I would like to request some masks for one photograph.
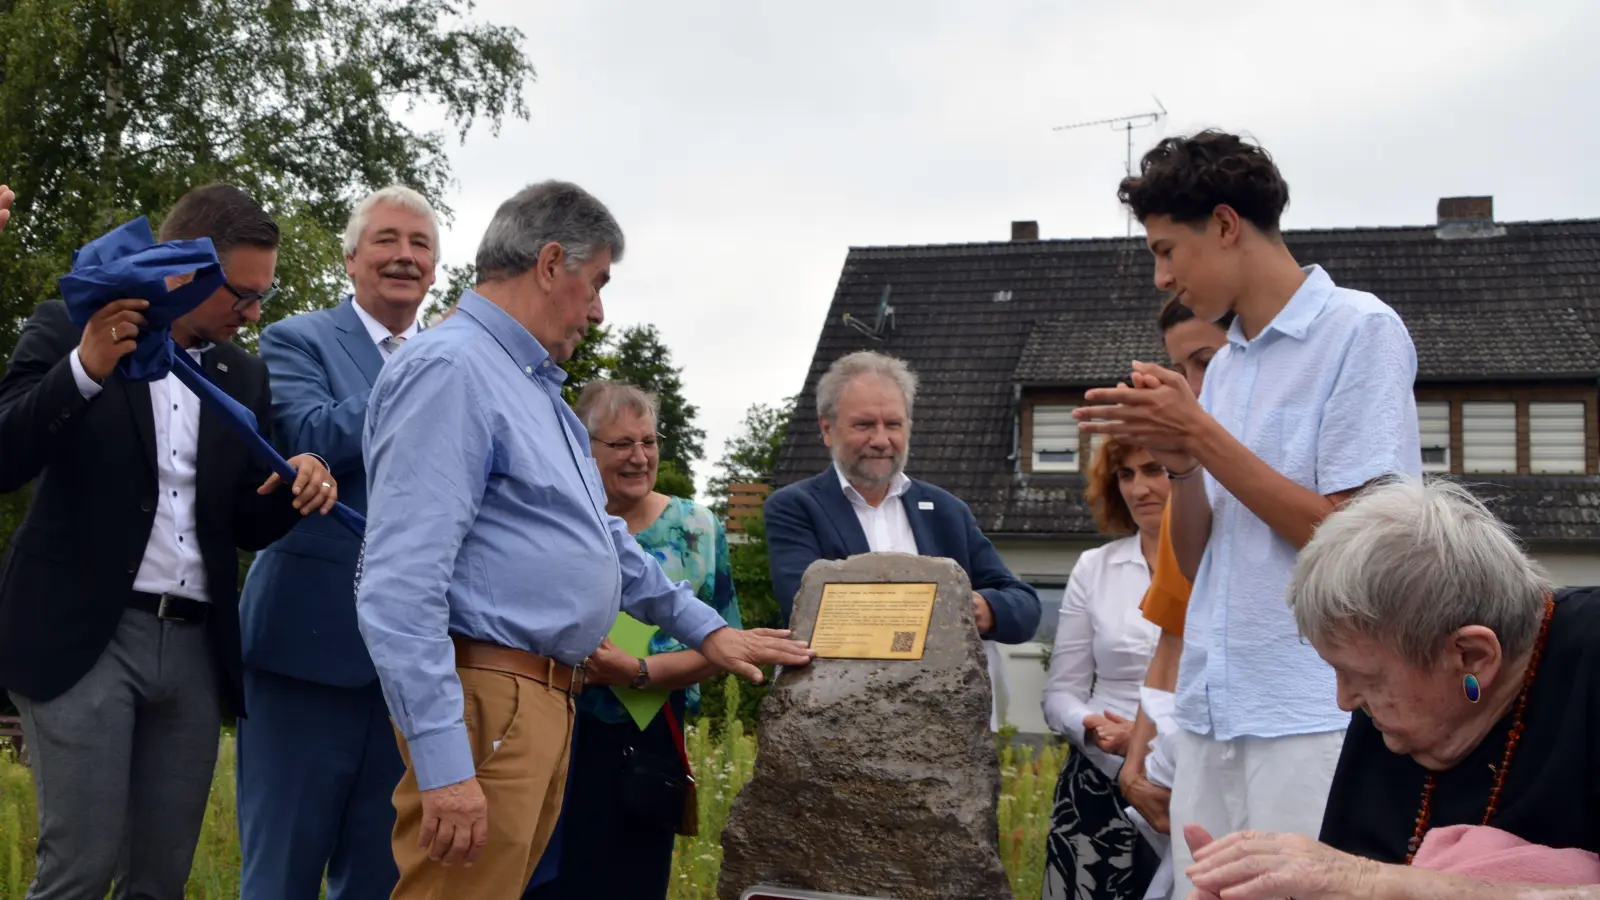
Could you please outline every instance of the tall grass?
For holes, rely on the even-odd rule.
[[[699,836],[677,839],[669,900],[711,900],[715,895],[722,854],[719,840],[733,799],[752,775],[756,753],[755,736],[747,734],[737,714],[721,718],[721,735],[709,728],[692,725],[686,731],[687,750],[697,775],[700,819]],[[1001,749],[1002,791],[998,812],[1001,855],[1018,900],[1039,897],[1054,786],[1066,751],[1050,745],[1036,756],[1030,748],[1007,745]],[[237,900],[239,893],[239,858],[234,790],[234,750],[231,736],[224,735],[202,834],[186,894],[187,900]],[[21,900],[33,875],[37,820],[30,771],[0,751],[0,900]],[[730,677],[723,684],[723,702],[736,711],[741,701],[738,683]]]

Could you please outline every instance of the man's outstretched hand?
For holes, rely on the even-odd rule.
[[[703,641],[700,652],[709,662],[750,682],[760,684],[765,679],[758,665],[769,664],[789,666],[807,665],[816,655],[804,642],[790,639],[790,630],[757,628],[747,631],[724,627],[715,631]]]

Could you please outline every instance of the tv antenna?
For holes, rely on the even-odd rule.
[[[882,341],[885,328],[892,330],[894,326],[894,309],[889,303],[892,285],[885,285],[880,300],[875,319],[870,325],[864,320],[854,317],[848,312],[843,315],[843,323],[876,341]]]
[[[1115,130],[1123,130],[1126,135],[1126,154],[1125,171],[1127,175],[1132,176],[1133,139],[1132,134],[1133,129],[1154,126],[1169,115],[1158,97],[1152,95],[1158,111],[1141,113],[1132,115],[1081,122],[1055,127],[1054,131],[1074,130],[1093,126],[1106,125]],[[1132,232],[1132,216],[1130,211],[1128,222],[1128,237]]]

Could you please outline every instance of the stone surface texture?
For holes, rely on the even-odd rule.
[[[790,622],[797,638],[810,640],[825,583],[931,582],[939,585],[922,660],[815,660],[812,666],[782,671],[763,703],[754,775],[735,801],[722,837],[724,852],[718,897],[735,900],[751,885],[765,884],[897,900],[945,900],[1013,897],[998,850],[999,759],[990,727],[991,692],[985,656],[973,624],[970,581],[958,565],[947,559],[883,553],[815,563],[807,570]]]

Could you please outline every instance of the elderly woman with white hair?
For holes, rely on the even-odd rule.
[[[681,721],[700,704],[698,682],[720,671],[700,654],[654,629],[646,653],[637,657],[607,638],[587,662],[589,689],[579,696],[568,789],[557,836],[539,867],[554,872],[554,880],[540,885],[538,875],[524,897],[528,900],[565,900],[569,898],[666,898],[676,832],[693,797],[670,787],[688,773]],[[657,398],[635,386],[610,380],[586,383],[575,407],[588,435],[605,493],[607,514],[623,519],[641,547],[659,561],[670,580],[688,582],[699,599],[716,610],[732,628],[742,624],[732,581],[728,545],[721,523],[706,507],[656,491],[659,455]],[[642,725],[621,697],[656,705]]]
[[[1489,883],[1594,884],[1600,877],[1600,670],[1600,588],[1554,589],[1501,522],[1464,488],[1450,483],[1397,480],[1374,486],[1326,520],[1300,555],[1289,600],[1301,632],[1337,673],[1339,704],[1354,713],[1330,793],[1319,843],[1291,836],[1242,833],[1215,841],[1193,826],[1184,834],[1196,851],[1191,877],[1202,898],[1405,898],[1513,896],[1454,876],[1467,875]]]

